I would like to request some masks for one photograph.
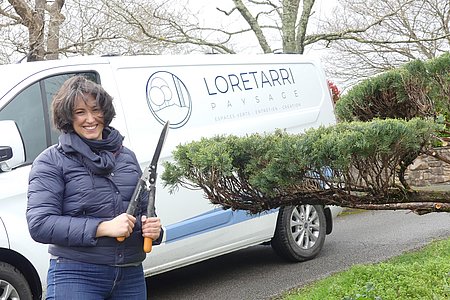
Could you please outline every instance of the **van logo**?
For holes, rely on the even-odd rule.
[[[170,128],[179,128],[185,125],[189,120],[192,110],[192,102],[190,94],[184,83],[175,75],[166,71],[159,71],[154,73],[149,77],[146,88],[146,96],[149,109],[157,121],[164,125],[166,121],[170,121]]]

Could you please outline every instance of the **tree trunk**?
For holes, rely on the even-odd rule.
[[[50,17],[48,33],[47,40],[47,52],[46,59],[51,60],[55,60],[59,58],[59,52],[60,30],[60,25],[64,22],[65,18],[60,12],[66,0],[56,0],[52,5],[48,6],[47,10],[49,11]]]
[[[26,1],[22,0],[8,0],[22,20],[22,24],[28,28],[29,36],[29,52],[27,56],[27,61],[32,61],[43,60],[45,56],[44,37],[44,24],[45,10],[46,0],[35,0],[35,8],[34,10],[28,5]]]
[[[30,54],[27,61],[39,61],[45,59],[45,50],[44,33],[45,25],[44,21],[45,13],[45,8],[46,0],[35,0],[35,6],[36,4],[35,11],[31,14],[33,15],[32,22],[29,27],[29,34]]]
[[[303,3],[303,8],[302,13],[298,27],[296,36],[297,44],[296,42],[297,49],[296,47],[296,52],[300,54],[303,54],[305,49],[305,40],[307,28],[309,22],[309,18],[311,14],[311,11],[314,5],[315,1],[316,0],[304,0]]]
[[[283,0],[282,26],[283,34],[282,32],[283,48],[283,53],[296,53],[297,51],[295,35],[295,28],[299,8],[299,4],[300,0]]]

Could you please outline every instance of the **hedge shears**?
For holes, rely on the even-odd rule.
[[[137,207],[141,199],[144,192],[148,192],[147,217],[152,217],[156,216],[155,211],[155,194],[156,190],[157,168],[158,161],[160,156],[163,145],[165,141],[170,123],[167,121],[164,126],[161,133],[156,149],[151,162],[144,170],[140,178],[139,179],[132,196],[126,212],[127,214],[134,215]],[[145,237],[144,240],[143,250],[147,253],[151,252],[152,248],[152,243],[153,241],[149,238]],[[120,242],[124,241],[126,237],[117,237],[117,240]]]

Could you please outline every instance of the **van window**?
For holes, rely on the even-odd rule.
[[[24,142],[26,163],[32,162],[32,160],[47,146],[45,132],[44,113],[40,93],[39,84],[35,83],[20,93],[5,107],[0,112],[0,120],[14,120],[18,126]]]
[[[99,82],[99,78],[98,73],[90,72],[84,73],[72,73],[62,74],[46,78],[29,86],[17,95],[4,107],[0,111],[0,120],[14,120],[19,128],[25,147],[25,164],[30,164],[44,149],[53,144],[57,144],[59,132],[53,128],[51,116],[51,103],[53,96],[58,90],[65,80],[75,75],[83,75],[94,81]]]

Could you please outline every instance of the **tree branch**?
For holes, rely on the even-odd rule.
[[[243,4],[242,0],[233,0],[237,10],[239,11],[250,27],[255,34],[260,46],[264,52],[265,53],[271,53],[272,51],[264,35],[260,26],[257,21],[251,14],[247,7]]]
[[[33,15],[33,11],[24,0],[8,0],[8,2],[12,5],[16,12],[20,17],[22,21],[22,22],[26,27],[30,27],[33,24],[34,20]],[[12,18],[17,20],[19,18],[15,17],[17,18]]]

